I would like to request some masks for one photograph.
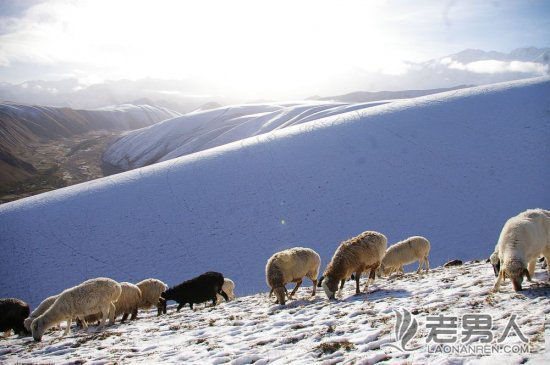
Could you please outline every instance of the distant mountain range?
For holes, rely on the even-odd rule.
[[[140,105],[144,104],[153,105],[170,109],[182,113],[188,112],[199,108],[208,103],[215,102],[229,103],[235,101],[219,96],[212,96],[205,93],[207,89],[187,80],[161,80],[148,78],[137,80],[123,80],[109,81],[88,86],[82,85],[75,79],[65,79],[57,81],[44,81],[40,80],[28,81],[20,84],[0,83],[0,100],[29,104],[44,105],[82,109],[98,108],[112,105],[129,104]]]
[[[446,88],[422,90],[385,91],[372,92],[366,91],[359,91],[341,95],[326,97],[319,97],[319,96],[308,98],[312,100],[331,101],[336,101],[350,103],[359,103],[376,101],[385,100],[402,99],[418,97],[438,93],[471,87],[474,85],[461,85],[451,88]]]
[[[392,75],[379,72],[359,71],[349,76],[348,85],[353,90],[377,91],[384,90],[390,91],[431,89],[455,87],[459,85],[482,85],[548,75],[550,64],[550,48],[540,48],[531,47],[516,49],[509,53],[468,49],[461,52],[419,63],[407,63],[401,73]]]
[[[529,47],[516,49],[508,53],[470,49],[442,57],[419,63],[411,62],[405,63],[402,70],[394,74],[389,74],[382,71],[369,71],[360,68],[342,72],[337,78],[326,77],[321,88],[301,97],[305,98],[312,94],[318,94],[322,101],[331,95],[346,94],[357,91],[375,92],[383,90],[389,91],[435,89],[444,88],[454,88],[458,85],[479,85],[542,76],[549,73],[550,57],[550,48]],[[77,79],[67,79],[55,81],[30,81],[18,84],[0,83],[0,99],[23,103],[81,108],[94,108],[125,103],[154,105],[168,108],[183,113],[191,111],[213,103],[224,105],[247,103],[252,101],[232,94],[229,90],[220,90],[216,86],[197,80],[165,80],[146,78],[145,79],[108,81],[91,85],[81,85]],[[294,86],[289,85],[289,93]]]

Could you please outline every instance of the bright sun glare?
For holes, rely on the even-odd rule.
[[[415,56],[402,47],[402,55],[389,52],[388,46],[398,38],[387,26],[379,27],[380,18],[387,17],[380,2],[362,1],[347,2],[327,1],[184,1],[99,1],[95,0],[75,3],[58,2],[46,3],[35,7],[36,17],[42,17],[30,31],[39,33],[41,42],[37,45],[20,45],[41,47],[45,59],[87,64],[98,72],[84,76],[93,79],[155,77],[173,79],[196,78],[218,85],[228,92],[246,90],[288,93],[292,87],[315,90],[315,86],[353,67],[370,68],[389,73],[399,73],[402,63],[391,61]],[[44,13],[55,14],[56,22],[43,21]]]

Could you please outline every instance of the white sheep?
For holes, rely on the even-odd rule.
[[[32,334],[35,341],[40,341],[44,332],[55,324],[65,320],[69,322],[74,318],[84,318],[88,315],[100,312],[102,313],[100,327],[102,329],[108,316],[111,324],[113,324],[116,309],[114,304],[120,296],[122,290],[120,284],[113,280],[108,278],[94,278],[86,281],[74,287],[64,290],[52,304],[49,309],[32,321],[31,328]],[[64,335],[68,334],[70,330],[70,325],[65,330]],[[83,322],[84,328],[87,328],[85,320]]]
[[[231,300],[235,299],[234,288],[235,288],[235,284],[232,280],[228,278],[224,278],[224,282],[222,286],[222,290],[226,293],[229,299],[230,300]],[[217,304],[221,303],[224,299],[221,295],[217,294]]]
[[[138,286],[128,282],[120,282],[121,287],[122,291],[120,296],[116,302],[114,303],[116,308],[115,315],[115,319],[121,315],[122,315],[121,323],[123,323],[128,317],[131,313],[131,320],[134,320],[137,316],[138,308],[141,302],[141,291]],[[102,314],[97,312],[96,314],[84,317],[87,323],[94,322],[101,320]],[[82,325],[85,324],[81,321]]]
[[[341,243],[335,252],[321,279],[321,284],[326,294],[329,299],[334,299],[340,282],[340,291],[344,283],[353,273],[356,281],[356,293],[360,294],[359,283],[361,274],[370,270],[369,278],[366,283],[365,290],[366,291],[371,280],[374,280],[376,270],[379,266],[384,256],[387,245],[387,239],[383,234],[373,231],[366,231],[357,236]]]
[[[383,258],[378,272],[381,275],[388,275],[397,271],[403,273],[403,266],[418,261],[419,263],[417,273],[420,273],[423,265],[427,273],[429,269],[429,262],[428,257],[430,250],[430,243],[426,238],[419,236],[414,236],[408,238],[393,245],[387,249]]]
[[[124,322],[128,317],[131,313],[131,320],[134,320],[137,316],[138,308],[141,302],[141,291],[138,286],[128,282],[120,282],[122,290],[120,297],[115,304],[116,309],[115,314],[115,318],[122,314],[123,316],[120,322]]]
[[[29,317],[24,320],[24,325],[27,330],[27,331],[31,332],[31,325],[33,320],[44,313],[47,309],[49,309],[53,302],[57,299],[58,295],[53,295],[43,300],[35,310],[31,313]],[[67,327],[69,327],[71,323],[67,321]]]
[[[511,280],[515,291],[522,290],[522,283],[525,275],[530,282],[534,273],[536,261],[539,256],[543,255],[547,261],[550,259],[550,211],[541,209],[530,209],[511,218],[506,222],[501,232],[495,251],[498,252],[498,260],[500,264],[499,274],[494,286],[493,291],[498,291],[503,280],[508,276]],[[550,267],[547,272],[550,276]]]
[[[271,290],[270,295],[274,292],[277,299],[277,303],[284,305],[286,301],[285,295],[287,292],[285,284],[292,282],[296,283],[296,287],[288,297],[290,300],[302,283],[304,277],[308,277],[313,283],[312,297],[316,295],[317,278],[319,271],[321,260],[319,255],[312,249],[300,247],[295,247],[278,252],[271,256],[267,262],[265,271],[266,273],[266,281]]]
[[[162,293],[168,289],[168,285],[161,281],[153,278],[149,278],[141,281],[136,284],[139,288],[141,292],[141,301],[139,305],[139,309],[148,309],[156,305],[159,317],[161,313],[161,309],[159,306],[159,299]]]

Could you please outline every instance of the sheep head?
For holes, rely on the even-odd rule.
[[[42,340],[41,339],[46,329],[44,323],[43,319],[39,317],[34,320],[31,325],[32,337],[33,335],[34,340],[38,342]]]
[[[161,293],[161,294],[157,303],[158,316],[162,313],[166,314],[167,306],[167,301],[170,300],[174,300],[174,289],[170,288]]]
[[[489,259],[491,264],[492,264],[494,271],[495,277],[498,277],[500,270],[500,260],[497,252],[494,252],[490,257]]]
[[[384,276],[388,276],[392,271],[392,267],[389,267],[382,263],[381,263],[377,269],[376,268],[376,273],[380,278]]]
[[[525,265],[518,261],[512,261],[506,266],[505,273],[506,276],[510,277],[513,287],[514,291],[522,291],[522,284],[524,276],[527,276],[528,280],[531,280],[530,275]]]
[[[29,317],[24,320],[24,326],[28,333],[29,332],[30,334],[31,330],[31,325],[34,319],[33,317]]]
[[[285,305],[286,301],[286,290],[284,286],[282,287],[278,287],[273,289],[273,293],[274,293],[277,299],[277,303],[282,304],[280,305]]]
[[[335,299],[335,295],[338,289],[339,280],[336,279],[330,276],[325,276],[322,282],[322,286],[329,300],[330,299]]]
[[[157,316],[159,316],[164,313],[165,315],[167,312],[167,303],[166,299],[161,296],[158,301],[156,307],[157,305]]]

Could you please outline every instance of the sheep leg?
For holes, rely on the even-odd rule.
[[[357,271],[355,276],[356,286],[356,294],[360,294],[360,278],[362,273],[361,271]]]
[[[345,279],[343,279],[342,281],[341,279],[339,290],[342,290],[345,284]]]
[[[376,277],[376,268],[371,268],[370,274],[369,275],[369,279],[368,281],[370,282],[374,282]]]
[[[136,306],[132,311],[130,320],[135,320],[137,317],[138,309]]]
[[[68,318],[67,320],[67,324],[64,331],[62,335],[62,337],[68,335],[70,332],[70,325],[72,321],[72,318]]]
[[[312,280],[313,286],[312,296],[315,296],[316,294],[317,280],[315,279]]]
[[[190,304],[190,309],[193,310],[193,303],[192,302],[188,304]]]
[[[291,293],[288,297],[291,298],[292,298],[292,297],[296,292],[302,283],[302,279],[298,280],[300,281],[297,281],[296,285],[292,292]]]
[[[110,305],[112,303],[108,303],[110,304],[106,306],[102,308],[101,313],[102,317],[101,315],[100,323],[98,327],[98,330],[103,329],[107,320],[109,316]]]
[[[364,291],[367,292],[369,285],[372,282],[370,281],[374,282],[376,273],[376,269],[375,268],[371,268],[368,279],[365,286]]]
[[[116,307],[114,303],[110,303],[109,308],[109,325],[111,325],[115,324],[116,314]]]
[[[529,278],[528,278],[530,282],[532,281],[531,279],[534,275],[535,270],[536,260],[533,260],[529,262],[528,265]]]
[[[177,308],[177,312],[179,312],[184,305],[186,303],[180,303]],[[192,310],[192,303],[190,303],[191,308]]]
[[[418,275],[421,271],[423,263],[423,259],[420,259],[419,262],[419,266],[416,272]]]
[[[157,316],[159,316],[162,314],[166,314],[167,312],[167,303],[165,299],[161,297],[160,297],[157,303]],[[137,314],[136,315],[137,317]]]
[[[129,312],[128,314],[127,312],[123,314],[121,321],[121,323],[125,323],[123,322],[128,318],[129,314]]]
[[[80,320],[82,328],[83,329],[86,331],[88,329],[88,325],[86,320],[84,319],[82,319]],[[68,319],[67,322],[67,326],[70,326],[70,323]]]
[[[427,255],[424,259],[425,259],[425,271],[428,272],[429,272],[429,260]]]
[[[501,281],[503,281],[505,277],[505,275],[504,271],[500,271],[497,279],[493,288],[493,292],[498,292],[501,284]]]

